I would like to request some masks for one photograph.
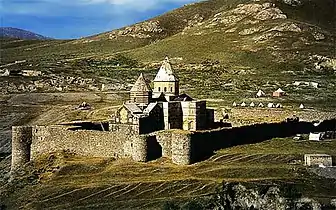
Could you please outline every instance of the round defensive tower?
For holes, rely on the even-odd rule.
[[[134,136],[133,141],[133,152],[132,157],[134,161],[142,162],[146,162],[147,160],[147,148],[148,150],[147,139],[148,137],[144,135],[137,135],[139,136]]]
[[[13,126],[12,129],[12,159],[11,170],[14,171],[30,161],[30,153],[31,153],[30,149],[32,141],[32,127],[28,126]]]
[[[173,133],[172,136],[172,162],[179,165],[188,165],[192,163],[191,156],[191,149],[192,145],[191,140],[191,135],[190,133],[186,134],[182,133]]]

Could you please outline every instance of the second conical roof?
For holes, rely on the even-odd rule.
[[[130,91],[133,92],[150,92],[152,91],[149,85],[146,81],[142,73],[141,73],[139,77],[132,88],[131,89]]]

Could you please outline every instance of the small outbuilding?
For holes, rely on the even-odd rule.
[[[305,165],[308,166],[313,166],[328,167],[332,167],[332,156],[325,154],[305,154],[304,157]]]
[[[264,104],[263,103],[259,103],[258,107],[264,107]]]
[[[299,108],[302,109],[304,109],[306,107],[302,104],[300,104]]]
[[[285,94],[285,91],[284,91],[280,88],[274,92],[273,91],[273,95],[272,93],[273,97],[280,97],[285,96],[286,92]]]
[[[319,133],[321,132],[317,133],[310,133],[309,136],[309,140],[312,141],[319,141],[323,140],[324,133]]]
[[[82,102],[77,108],[77,109],[82,110],[90,110],[92,108],[91,105],[85,102]]]
[[[237,103],[235,102],[233,102],[233,107],[237,107]]]
[[[255,107],[255,106],[254,102],[251,102],[250,107]]]
[[[10,75],[10,71],[7,69],[3,70],[0,70],[0,77],[5,77]]]
[[[319,88],[320,87],[319,83],[315,82],[310,82],[310,85],[315,88]]]
[[[246,107],[246,103],[244,102],[242,102],[241,105],[241,107]]]

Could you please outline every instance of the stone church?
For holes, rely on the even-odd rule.
[[[128,126],[134,134],[144,134],[162,130],[178,129],[194,131],[199,130],[205,130],[211,128],[214,122],[214,110],[206,108],[206,101],[195,100],[186,94],[180,94],[179,87],[179,80],[174,74],[168,58],[166,57],[153,82],[153,90],[149,85],[143,75],[141,74],[130,91],[130,100],[126,102],[117,110],[110,123],[110,131],[118,131],[122,127]]]

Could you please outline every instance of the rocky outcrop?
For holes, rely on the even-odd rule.
[[[147,38],[151,38],[153,35],[154,34],[159,34],[163,32],[163,28],[161,28],[159,21],[146,21],[148,22],[144,22],[130,26],[120,30],[114,31],[113,30],[110,34],[109,32],[109,39],[115,39],[119,37],[130,37],[143,39]]]
[[[259,32],[264,28],[261,26],[257,27],[254,27],[245,29],[239,32],[239,35],[248,35],[253,34],[257,32]]]
[[[260,21],[279,19],[286,19],[287,17],[279,8],[275,7],[275,4],[271,3],[265,3],[261,4],[257,3],[253,3],[249,4],[240,4],[234,9],[227,11],[218,13],[214,15],[207,27],[212,27],[217,25],[222,24],[227,27],[233,26],[237,24],[238,22],[247,25],[252,25],[260,23]],[[248,32],[241,32],[241,34],[251,34]],[[257,26],[253,29],[258,29]],[[246,30],[252,30],[250,29],[243,29]]]
[[[185,19],[184,21],[187,22],[187,26],[184,30],[184,31],[189,29],[193,27],[202,23],[204,19],[204,17],[200,16],[202,15],[196,14],[192,19],[188,20]]]
[[[37,79],[26,80],[28,79],[17,79],[14,81],[10,80],[0,81],[0,93],[6,94],[9,93],[15,93],[38,92],[53,92],[82,91],[98,91],[103,90],[101,91],[116,90],[127,90],[127,85],[120,82],[110,82],[109,84],[103,85],[99,82],[94,79],[90,78],[86,78],[71,76],[67,76],[51,74],[49,75],[45,75],[36,80]]]
[[[253,38],[254,41],[258,42],[262,41],[266,41],[273,38],[278,37],[280,37],[284,35],[280,32],[276,32],[272,31],[271,32],[263,33],[265,34],[258,35],[254,37]]]
[[[252,188],[248,188],[242,184],[238,183],[225,183],[222,190],[218,193],[212,197],[212,198],[208,203],[204,205],[205,209],[230,209],[234,210],[243,209],[247,209],[264,210],[275,209],[280,210],[295,209],[299,210],[308,209],[318,210],[321,209],[321,204],[313,199],[301,197],[299,194],[295,194],[287,195],[291,197],[284,197],[286,194],[286,192],[281,191],[278,186],[269,186],[268,189],[261,189],[257,186]]]
[[[302,4],[303,3],[299,0],[282,0],[284,3],[292,6],[301,6]]]
[[[255,18],[260,20],[279,19],[285,19],[288,17],[278,8],[271,8],[264,10],[260,12],[254,16]]]
[[[309,62],[312,62],[313,64],[313,68],[316,70],[327,70],[336,71],[336,59],[334,58],[329,58],[324,56],[318,55],[314,55],[309,57]]]
[[[284,23],[278,26],[274,27],[271,29],[269,30],[272,31],[288,32],[300,32],[302,31],[300,27],[297,24],[288,22],[289,23]]]

